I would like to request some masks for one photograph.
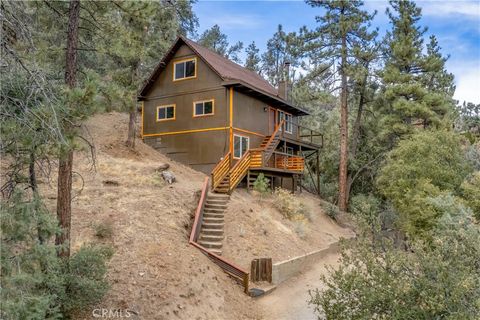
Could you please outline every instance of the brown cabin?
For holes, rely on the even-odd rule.
[[[145,142],[171,158],[212,176],[212,188],[218,192],[230,192],[244,180],[249,188],[260,172],[270,179],[273,187],[279,186],[296,189],[305,170],[305,158],[314,159],[313,154],[317,158],[322,139],[321,135],[299,125],[299,117],[308,115],[307,111],[293,105],[285,97],[286,90],[277,90],[259,75],[192,41],[183,37],[179,37],[155,69],[141,90],[138,99],[142,104],[141,134]]]

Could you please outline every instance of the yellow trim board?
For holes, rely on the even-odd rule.
[[[265,137],[267,136],[259,133],[258,133],[250,131],[247,130],[234,127],[233,130],[236,131],[242,132],[244,133],[256,135],[261,137]]]
[[[141,136],[143,139],[144,133],[144,101],[142,101],[141,104]]]
[[[214,127],[216,128],[211,128],[197,129],[180,131],[172,132],[168,132],[149,134],[144,134],[144,137],[160,136],[167,135],[182,134],[200,132],[217,131],[229,129],[229,127]]]
[[[233,154],[233,87],[230,87],[229,92],[229,151],[232,156]]]

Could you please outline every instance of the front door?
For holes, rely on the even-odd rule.
[[[276,124],[276,109],[269,107],[269,117],[268,121],[269,135],[270,135],[274,132]]]

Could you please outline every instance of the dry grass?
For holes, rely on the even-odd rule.
[[[340,226],[326,215],[322,206],[322,201],[317,197],[306,192],[292,196],[287,196],[288,200],[293,197],[294,202],[302,206],[302,214],[295,213],[296,209],[291,208],[292,201],[288,201],[287,209],[295,212],[289,219],[281,209],[286,204],[279,204],[278,196],[274,195],[262,197],[238,188],[232,195],[228,211],[225,216],[226,224],[225,230],[226,238],[224,242],[224,256],[234,259],[243,267],[248,268],[252,259],[262,257],[271,257],[275,262],[280,261],[326,247],[330,244],[337,241],[341,238],[348,238],[354,235],[351,230]]]
[[[115,251],[109,266],[108,279],[112,286],[103,301],[97,307],[111,309],[128,309],[137,312],[129,319],[246,319],[256,317],[255,309],[250,303],[251,299],[243,294],[242,289],[197,250],[188,244],[188,229],[196,204],[196,195],[202,184],[204,175],[180,164],[174,162],[139,141],[134,152],[124,146],[128,118],[127,114],[112,113],[95,116],[86,123],[85,135],[91,137],[96,147],[96,168],[92,169],[92,162],[86,151],[75,153],[74,169],[77,173],[74,180],[74,194],[72,222],[72,250],[77,250],[84,243],[108,241]],[[163,163],[169,163],[171,171],[177,176],[177,182],[168,186],[157,177],[156,168]],[[56,182],[52,181],[49,185],[43,184],[42,189],[53,211],[55,207]],[[96,228],[107,221],[112,231],[110,238],[98,239]],[[92,310],[85,310],[84,314],[78,315],[77,319],[92,319]]]

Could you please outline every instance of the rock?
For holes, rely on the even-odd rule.
[[[172,172],[168,171],[164,171],[160,173],[162,177],[168,184],[171,184],[175,182],[176,180],[175,176]]]
[[[157,172],[162,172],[168,169],[169,169],[170,165],[167,163],[163,163],[165,164],[162,164],[154,170]]]
[[[112,180],[104,180],[103,183],[105,186],[118,186],[120,185],[118,181]]]

